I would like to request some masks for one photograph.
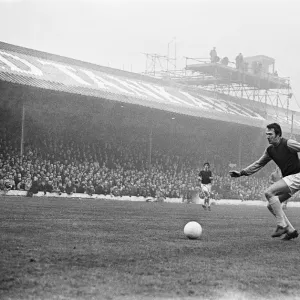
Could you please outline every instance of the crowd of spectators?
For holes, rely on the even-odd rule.
[[[45,193],[65,193],[70,194],[75,193],[98,194],[120,196],[167,197],[174,198],[180,197],[184,199],[191,197],[192,192],[199,187],[198,176],[202,161],[198,156],[194,159],[200,161],[198,169],[189,155],[188,158],[167,154],[159,149],[153,150],[152,156],[151,167],[147,158],[147,142],[140,140],[135,143],[125,144],[110,137],[103,141],[84,143],[79,143],[71,138],[54,138],[50,136],[43,136],[43,140],[32,140],[25,144],[23,156],[20,156],[20,149],[18,141],[10,139],[6,132],[2,132],[0,140],[0,190],[11,189],[27,191],[29,196],[41,191]],[[262,191],[268,183],[268,179],[250,177],[233,180],[228,176],[228,167],[219,167],[214,169],[214,161],[210,161],[214,175],[213,192],[216,198],[260,199]]]
[[[143,133],[139,134],[137,129],[134,133],[130,130],[121,131],[120,128],[114,131],[106,130],[106,135],[93,139],[94,133],[84,133],[79,136],[78,131],[62,130],[59,134],[53,129],[47,131],[43,130],[35,130],[35,134],[26,133],[23,156],[20,155],[20,137],[3,123],[0,130],[0,190],[25,190],[29,197],[38,192],[64,194],[83,193],[91,195],[96,194],[119,196],[165,197],[186,199],[191,198],[195,190],[199,190],[198,174],[205,161],[210,162],[214,178],[212,187],[213,195],[216,199],[240,199],[247,200],[262,199],[263,190],[269,185],[269,178],[272,168],[261,171],[256,175],[232,179],[228,174],[233,150],[226,145],[221,149],[208,140],[204,140],[205,147],[200,147],[198,142],[193,143],[182,137],[181,143],[179,137],[171,138],[169,134],[153,137],[153,144],[150,164],[148,137]],[[254,161],[250,153],[246,155],[249,163]],[[207,150],[203,156],[203,148]],[[248,165],[244,160],[243,165]]]

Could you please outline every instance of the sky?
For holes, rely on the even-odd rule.
[[[144,72],[146,68],[146,57],[144,53],[167,55],[169,46],[169,55],[174,59],[176,50],[177,69],[185,67],[185,57],[209,57],[209,52],[212,47],[216,47],[220,57],[228,56],[232,62],[238,53],[243,53],[244,57],[256,55],[266,55],[275,59],[275,67],[281,77],[290,77],[294,96],[290,108],[296,110],[300,110],[300,67],[298,58],[300,51],[300,40],[299,36],[300,24],[300,0],[154,0],[0,0],[0,40],[9,43],[78,59],[102,65],[134,72]]]

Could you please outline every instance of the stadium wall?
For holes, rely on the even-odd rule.
[[[93,199],[119,201],[147,202],[155,202],[155,198],[133,197],[135,196],[129,197],[131,196],[116,197],[109,195],[97,195],[95,194],[91,196],[87,194],[83,194],[75,193],[71,195],[64,193],[60,195],[56,193],[48,194],[44,195],[43,191],[36,194],[32,197],[48,197],[78,199],[84,199],[89,200]],[[256,200],[247,200],[247,201],[228,199],[222,199],[220,200],[212,200],[212,205],[235,205],[258,206],[266,206],[266,201]],[[0,191],[0,197],[8,199],[12,196],[19,196],[26,197],[27,191],[10,190],[6,192],[4,191]],[[182,198],[167,198],[163,202],[172,203],[185,204],[182,202]],[[289,201],[289,207],[300,207],[300,202]],[[203,204],[204,199],[198,198],[194,204]]]

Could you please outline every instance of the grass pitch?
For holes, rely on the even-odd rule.
[[[27,198],[1,197],[0,205],[0,299],[164,299],[300,299],[300,239],[286,242],[269,237],[275,227],[274,218],[265,207],[243,206],[213,206],[212,212],[204,211],[200,205],[190,204],[150,203],[104,200],[86,200],[54,198]],[[189,221],[197,221],[203,226],[203,234],[201,240],[187,240],[183,234],[183,227]],[[296,228],[300,228],[300,208],[288,208],[287,214]]]

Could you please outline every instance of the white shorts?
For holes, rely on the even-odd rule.
[[[202,191],[207,193],[211,193],[211,186],[212,188],[211,184],[201,184]]]
[[[300,190],[300,173],[296,173],[296,174],[289,175],[285,177],[282,178],[285,182],[289,188],[291,192],[290,194],[292,195],[296,193],[296,192]]]

